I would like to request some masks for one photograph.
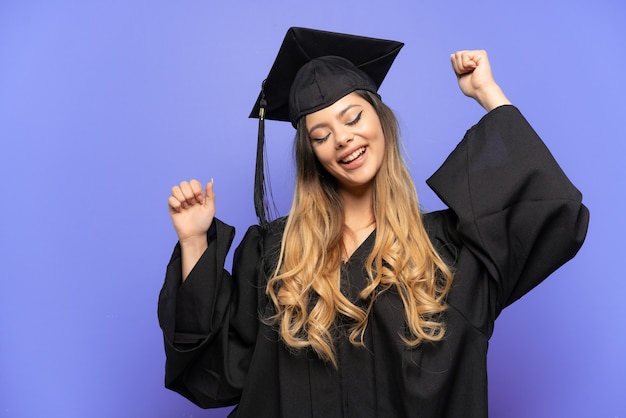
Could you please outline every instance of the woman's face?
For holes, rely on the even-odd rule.
[[[330,106],[306,116],[305,122],[309,138],[312,144],[313,151],[324,168],[337,179],[340,188],[348,190],[358,190],[364,187],[370,187],[382,164],[384,154],[385,142],[381,124],[375,110],[369,102],[356,93],[350,93]]]

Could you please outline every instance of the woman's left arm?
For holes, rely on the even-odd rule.
[[[479,123],[469,130],[461,142],[427,183],[458,217],[456,231],[467,247],[498,285],[497,312],[527,292],[576,254],[585,239],[589,217],[588,209],[582,204],[582,194],[569,180],[538,135],[514,106],[502,104],[484,116]]]

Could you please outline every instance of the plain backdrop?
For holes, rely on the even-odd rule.
[[[490,411],[493,418],[539,417],[626,418],[626,278],[624,272],[625,140],[626,5],[620,0],[433,1],[415,0],[308,1],[94,0],[0,0],[0,416],[13,418],[54,417],[224,417],[229,409],[203,411],[163,386],[164,357],[155,306],[169,256],[176,240],[165,205],[171,186],[185,179],[215,180],[219,218],[237,227],[236,244],[254,219],[252,200],[256,121],[247,118],[288,26],[301,26],[398,40],[407,43],[379,92],[399,117],[409,164],[425,211],[443,207],[424,182],[484,111],[460,93],[449,63],[449,54],[459,49],[487,49],[497,81],[538,131],[573,182],[581,189],[592,216],[588,237],[579,255],[499,317],[489,353]],[[293,185],[292,140],[294,132],[289,124],[268,122],[266,134],[274,198],[282,214],[289,208]]]

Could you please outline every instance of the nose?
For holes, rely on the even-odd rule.
[[[340,149],[347,146],[354,138],[354,134],[348,129],[344,129],[336,133],[336,144],[335,144],[337,149]]]

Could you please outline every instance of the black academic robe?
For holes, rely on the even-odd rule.
[[[264,286],[275,265],[285,219],[274,221],[266,234],[257,226],[250,227],[234,255],[232,277],[224,268],[224,261],[234,236],[234,229],[216,219],[209,233],[209,247],[181,286],[180,250],[177,246],[168,267],[159,302],[159,319],[164,335],[166,358],[165,385],[203,408],[239,404],[232,414],[237,417],[487,417],[487,351],[495,320],[501,310],[537,285],[578,251],[585,237],[589,211],[582,205],[580,192],[571,184],[536,133],[514,106],[502,106],[488,113],[476,124],[428,182],[449,209],[424,215],[424,222],[433,244],[456,273],[447,301],[448,308],[443,317],[448,328],[444,341],[408,348],[400,338],[405,331],[404,309],[396,292],[383,292],[375,301],[364,339],[365,347],[351,346],[338,323],[336,347],[339,369],[326,364],[309,351],[288,351],[275,331],[258,320],[269,307]],[[342,290],[352,297],[365,285],[365,260],[374,243],[375,231],[342,267]]]

